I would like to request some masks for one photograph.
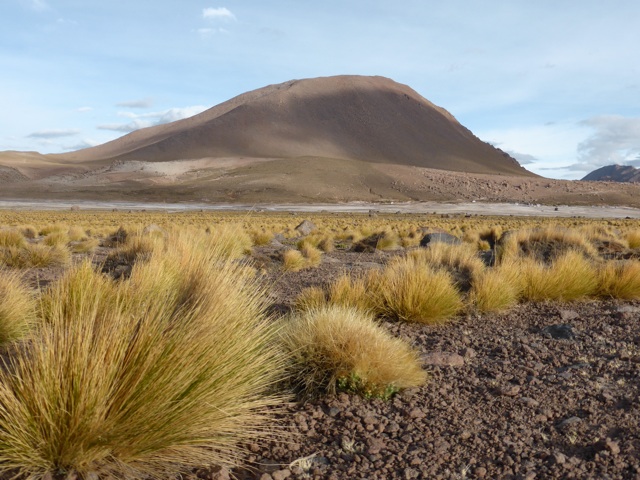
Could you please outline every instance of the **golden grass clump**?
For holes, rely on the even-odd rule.
[[[211,234],[203,245],[207,248],[213,248],[226,258],[239,258],[251,252],[253,244],[253,240],[249,233],[239,224],[221,224],[207,229],[207,233]]]
[[[363,277],[354,278],[347,274],[343,274],[335,280],[329,285],[328,294],[329,303],[336,305],[352,307],[365,311],[369,310],[371,311],[375,309],[371,296],[370,298],[367,279]]]
[[[625,237],[628,243],[629,247],[629,248],[636,249],[640,248],[640,229],[636,229],[638,230],[632,230],[626,233]]]
[[[406,342],[392,336],[375,322],[370,314],[355,308],[337,305],[329,305],[306,311],[284,320],[281,335],[284,344],[291,357],[291,378],[294,385],[303,395],[315,395],[326,392],[331,394],[340,389],[367,397],[388,398],[400,389],[419,386],[426,382],[426,374],[421,368],[418,353]]]
[[[554,300],[571,301],[588,297],[594,294],[598,286],[597,272],[592,262],[584,257],[581,252],[570,250],[555,260],[550,266],[539,261],[528,258],[522,260],[519,264],[520,273],[523,278],[523,284],[522,297],[527,300],[534,301]]]
[[[453,278],[448,271],[441,269],[435,269],[412,257],[406,257],[391,262],[381,273],[375,274],[369,279],[369,284],[378,314],[406,321],[430,324],[441,322],[458,313],[463,308],[463,303],[460,293],[454,284]]]
[[[456,286],[461,290],[466,292],[470,289],[474,277],[485,270],[485,265],[478,255],[477,250],[473,245],[469,244],[453,245],[440,242],[429,244],[428,248],[423,248],[409,252],[408,256],[420,264],[426,265],[436,269],[445,269],[452,274]]]
[[[38,236],[38,232],[36,228],[34,226],[30,225],[20,226],[20,230],[23,236],[28,239],[34,239]]]
[[[392,230],[387,229],[382,232],[380,237],[376,245],[376,249],[384,251],[389,251],[396,250],[401,248],[401,241],[398,233]]]
[[[269,244],[274,237],[273,232],[262,229],[254,229],[249,232],[253,245],[258,246],[263,246]]]
[[[303,245],[300,251],[303,256],[305,260],[305,268],[312,268],[317,266],[321,264],[322,256],[323,252],[319,249],[313,246],[309,245]]]
[[[301,270],[306,267],[306,262],[305,258],[302,253],[298,250],[292,249],[288,249],[283,252],[282,256],[283,260],[283,267],[285,271],[289,271],[293,272]]]
[[[36,301],[32,294],[23,284],[19,276],[12,272],[0,272],[0,347],[19,339],[26,335],[34,324],[36,308]]]
[[[30,477],[77,475],[83,478],[172,478],[194,467],[211,464],[234,466],[240,457],[241,446],[267,437],[274,410],[282,399],[269,393],[283,372],[283,361],[275,345],[275,332],[265,317],[261,291],[238,264],[221,258],[228,254],[223,249],[203,251],[181,238],[145,263],[134,266],[130,280],[115,282],[93,270],[89,261],[73,268],[48,291],[42,301],[42,325],[29,347],[18,352],[6,370],[0,372],[0,471]]]
[[[26,242],[25,238],[23,234],[20,230],[12,228],[4,228],[0,230],[0,248],[16,247],[20,248],[25,246]]]
[[[68,229],[67,236],[69,241],[81,241],[87,239],[87,232],[82,228],[78,226],[73,226]]]
[[[616,298],[626,300],[635,300],[640,299],[640,262],[631,260],[629,261],[608,261],[601,266],[598,272],[598,294],[602,296]]]
[[[66,232],[62,231],[53,231],[44,237],[42,241],[43,244],[52,247],[56,246],[61,247],[65,246],[70,240]]]
[[[97,238],[86,238],[83,240],[72,242],[70,244],[71,251],[75,253],[92,253],[99,246],[100,242]]]
[[[302,290],[295,300],[294,307],[296,310],[305,311],[320,308],[327,304],[327,299],[324,291],[321,287],[315,286],[309,287]]]
[[[469,293],[469,303],[480,312],[484,313],[489,312],[498,312],[507,310],[517,304],[521,290],[519,282],[510,281],[510,273],[505,273],[506,269],[496,267],[481,272],[473,278],[471,291]]]
[[[12,268],[37,268],[66,266],[71,262],[71,256],[69,250],[63,246],[50,246],[39,244],[28,244],[22,248],[12,247],[0,249],[0,265],[4,265]]]

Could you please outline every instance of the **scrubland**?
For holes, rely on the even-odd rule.
[[[9,478],[174,478],[232,471],[247,476],[259,444],[270,442],[286,446],[299,441],[285,419],[298,402],[321,402],[339,395],[355,396],[365,402],[390,402],[405,390],[440,388],[424,367],[424,353],[411,336],[398,334],[398,324],[421,331],[455,331],[462,319],[505,314],[526,304],[640,300],[640,221],[420,215],[285,214],[218,212],[0,212],[0,344],[3,362],[0,374],[0,470]],[[314,475],[298,466],[301,478]],[[297,228],[305,218],[314,225]]]

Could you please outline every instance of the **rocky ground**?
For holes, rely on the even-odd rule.
[[[570,478],[581,479],[640,479],[640,302],[592,301],[572,304],[527,304],[504,314],[462,316],[441,327],[385,322],[384,327],[418,347],[431,378],[426,386],[398,394],[392,401],[366,400],[345,394],[291,405],[279,424],[297,433],[293,443],[250,445],[255,469],[232,472],[240,478],[265,480],[300,479],[529,479]],[[325,256],[321,267],[295,273],[271,273],[272,295],[280,313],[287,310],[298,291],[309,285],[321,285],[341,271],[360,271],[384,263],[389,254],[358,254],[335,252]],[[200,476],[223,479],[229,474],[225,470]],[[266,264],[270,254],[267,248],[255,256]]]
[[[389,401],[364,399],[344,393],[301,403],[292,403],[280,417],[279,426],[295,433],[293,441],[249,445],[251,468],[229,472],[220,468],[196,471],[192,478],[223,480],[230,478],[267,480],[300,479],[576,479],[640,479],[640,302],[593,301],[569,304],[522,304],[506,314],[462,315],[446,325],[431,326],[383,321],[384,328],[412,343],[419,350],[430,377],[427,386],[402,392]],[[264,276],[276,316],[288,313],[297,294],[307,286],[326,284],[343,272],[355,274],[383,265],[394,253],[356,253],[340,250],[324,255],[321,266],[293,273],[282,271],[277,247],[254,248],[253,260]],[[26,275],[33,286],[43,287],[60,275],[62,270],[37,268]],[[109,249],[99,248],[95,262],[103,262]]]

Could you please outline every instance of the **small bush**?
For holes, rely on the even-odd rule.
[[[286,350],[290,353],[292,381],[297,389],[305,395],[314,395],[320,393],[333,393],[337,390],[343,390],[369,397],[388,398],[399,389],[423,385],[426,380],[426,374],[421,368],[418,354],[405,342],[392,336],[374,322],[370,315],[354,308],[335,305],[330,305],[301,313],[285,320],[281,333]]]
[[[602,296],[616,298],[626,300],[635,300],[640,299],[640,262],[636,261],[608,261],[602,265],[598,272],[598,294]]]
[[[36,303],[30,291],[22,284],[21,280],[16,274],[12,273],[0,272],[0,346],[4,346],[8,343],[19,339],[26,335],[33,324],[35,320]]]

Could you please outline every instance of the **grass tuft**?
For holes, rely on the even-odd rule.
[[[193,467],[207,464],[236,465],[243,445],[267,437],[274,410],[281,400],[268,393],[282,373],[282,358],[274,347],[275,333],[265,318],[261,292],[241,265],[219,258],[228,252],[198,249],[184,239],[174,239],[167,251],[157,251],[147,263],[136,264],[128,281],[113,282],[106,276],[95,272],[88,261],[72,269],[45,294],[42,303],[42,323],[38,336],[12,359],[8,371],[0,371],[0,471],[31,477],[69,475],[106,478],[171,478]]]
[[[421,369],[418,354],[403,340],[395,338],[374,322],[371,315],[354,308],[336,305],[329,305],[303,312],[285,320],[281,335],[285,346],[291,357],[292,380],[296,388],[305,395],[316,395],[320,393],[333,393],[337,390],[343,390],[369,397],[388,398],[399,389],[423,385],[426,380],[426,373]]]
[[[602,296],[626,300],[635,300],[640,299],[640,262],[636,261],[609,261],[603,264],[598,272],[598,294]]]
[[[36,302],[31,292],[23,285],[19,276],[15,273],[1,272],[0,277],[0,347],[19,339],[26,335],[35,322]]]

